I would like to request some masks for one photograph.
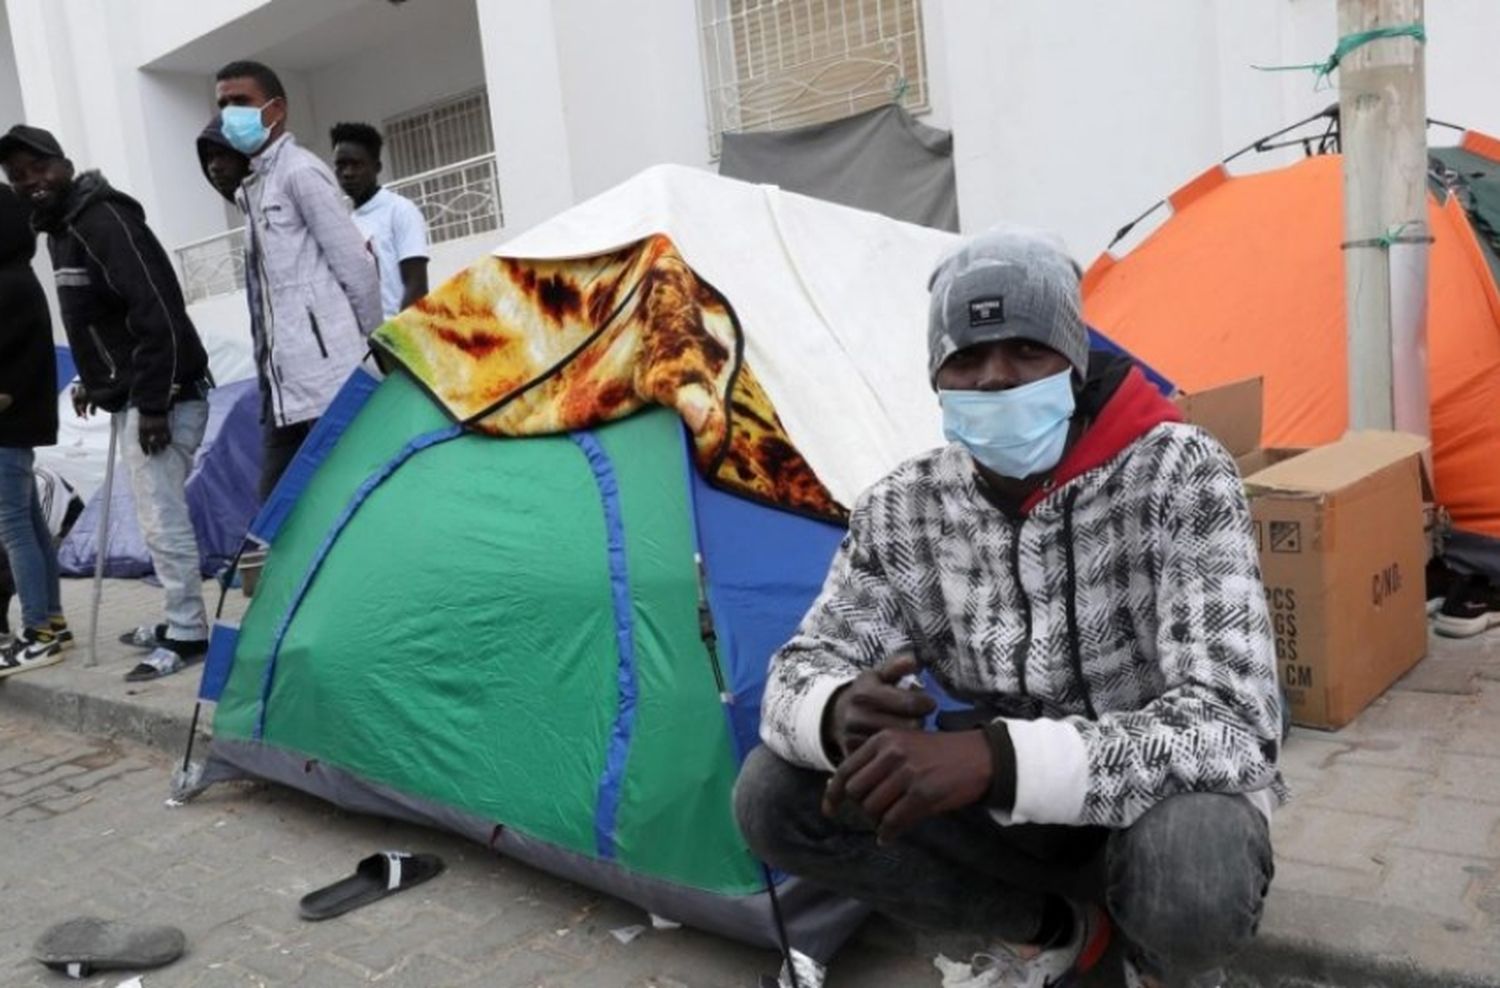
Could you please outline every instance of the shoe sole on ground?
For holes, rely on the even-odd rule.
[[[33,954],[36,960],[54,970],[66,972],[70,965],[78,965],[80,977],[101,970],[135,970],[161,967],[179,958],[186,951],[186,939],[181,930],[166,926],[145,926],[84,917],[67,921],[50,928],[34,943]]]
[[[62,661],[64,657],[60,650],[45,657],[12,667],[0,668],[0,678],[1,678],[42,668],[56,664]]]
[[[1482,634],[1491,628],[1500,627],[1500,612],[1492,612],[1473,618],[1458,618],[1440,614],[1434,620],[1434,630],[1437,634],[1451,638],[1468,638]]]

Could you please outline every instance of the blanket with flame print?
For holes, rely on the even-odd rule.
[[[792,510],[840,521],[847,517],[789,439],[767,395],[744,360],[742,330],[728,302],[689,267],[668,237],[655,235],[608,254],[559,261],[488,257],[466,269],[381,327],[374,336],[374,343],[413,374],[449,413],[472,429],[498,436],[540,435],[583,429],[622,418],[653,402],[677,410],[691,435],[696,465],[709,481],[721,489]]]

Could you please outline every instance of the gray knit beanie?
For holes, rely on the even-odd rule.
[[[1025,338],[1050,347],[1068,359],[1081,379],[1087,374],[1089,339],[1082,318],[1078,270],[1058,238],[1045,232],[1006,226],[976,236],[939,262],[930,279],[929,352],[929,379],[934,382],[939,368],[954,353],[975,344]]]

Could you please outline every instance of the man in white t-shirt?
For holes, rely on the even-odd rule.
[[[331,129],[335,174],[342,190],[355,204],[353,219],[364,235],[378,265],[383,313],[387,320],[427,294],[428,247],[426,222],[419,208],[408,199],[379,185],[383,139],[375,127],[362,123],[339,123]]]

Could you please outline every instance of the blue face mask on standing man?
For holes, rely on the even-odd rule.
[[[247,155],[254,155],[263,148],[270,136],[270,130],[263,121],[263,112],[270,102],[260,107],[240,106],[224,106],[221,111],[221,123],[225,137],[236,150]]]
[[[1051,470],[1062,459],[1075,406],[1071,367],[1053,375],[1016,388],[994,391],[939,390],[945,437],[962,444],[979,463],[1003,477],[1021,479]]]

